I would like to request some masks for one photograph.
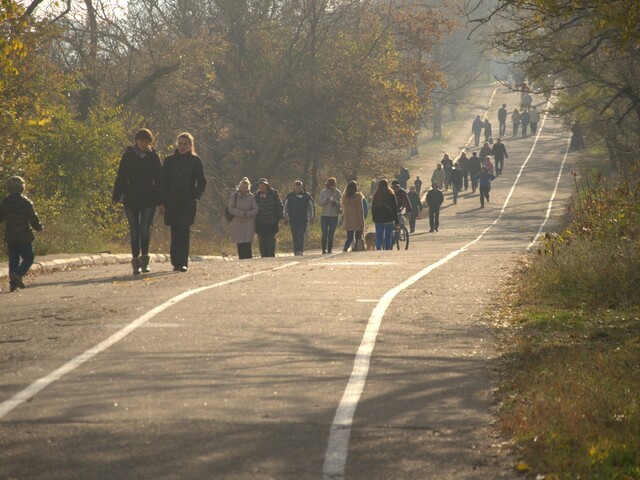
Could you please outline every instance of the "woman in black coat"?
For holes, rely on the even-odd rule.
[[[170,256],[174,271],[186,272],[188,268],[190,232],[190,227],[195,221],[198,200],[206,188],[206,180],[201,159],[196,155],[193,136],[186,132],[179,135],[177,139],[177,148],[174,154],[165,158],[163,169],[163,197],[165,225],[170,226],[171,238]]]
[[[270,187],[266,178],[260,178],[258,181],[258,188],[255,197],[259,210],[256,217],[255,230],[258,237],[261,257],[275,257],[276,243],[276,235],[279,230],[279,221],[284,218],[283,209],[283,205],[277,191]]]
[[[161,203],[162,165],[159,156],[151,147],[154,137],[149,129],[140,129],[135,133],[134,145],[127,148],[120,162],[114,186],[112,198],[114,203],[123,202],[130,229],[133,275],[143,272],[149,272],[149,251],[152,225],[156,207]]]

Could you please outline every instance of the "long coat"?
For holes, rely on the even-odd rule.
[[[363,203],[364,197],[360,192],[356,192],[353,197],[342,196],[341,200],[343,211],[343,228],[347,231],[364,231],[364,210]]]
[[[255,218],[258,213],[258,206],[253,194],[249,192],[244,195],[237,190],[230,197],[228,201],[228,208],[230,213],[235,215],[230,224],[230,239],[231,243],[251,243],[255,232]]]
[[[439,189],[443,189],[444,187],[445,177],[445,173],[444,169],[438,169],[436,168],[433,173],[432,175],[431,182],[433,183],[437,183]]]
[[[201,159],[197,156],[190,153],[181,154],[176,151],[173,155],[166,157],[163,166],[163,203],[165,207],[164,221],[166,225],[174,225],[182,223],[194,224],[198,201],[206,187],[206,180]]]

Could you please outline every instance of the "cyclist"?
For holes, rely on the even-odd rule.
[[[402,188],[397,180],[392,180],[392,188],[395,194],[397,199],[398,211],[399,216],[402,215],[411,213],[413,209],[412,208],[407,192]]]

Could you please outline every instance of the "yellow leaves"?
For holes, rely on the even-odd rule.
[[[530,466],[525,462],[518,462],[515,467],[518,472],[527,472],[531,470]]]

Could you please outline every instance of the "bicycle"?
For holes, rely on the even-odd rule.
[[[392,240],[392,249],[394,244],[399,251],[402,244],[404,245],[404,249],[407,250],[409,246],[409,232],[405,225],[404,215],[401,213],[398,214],[399,219],[399,223],[394,229]]]

